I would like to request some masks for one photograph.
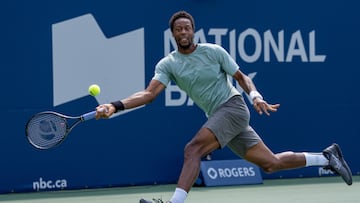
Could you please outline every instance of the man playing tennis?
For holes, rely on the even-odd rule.
[[[276,112],[280,104],[268,104],[257,90],[251,79],[242,73],[235,61],[222,47],[214,44],[201,43],[197,44],[193,43],[195,25],[193,17],[185,11],[179,11],[172,16],[169,23],[173,36],[176,41],[178,49],[161,59],[156,66],[154,75],[147,88],[120,101],[99,105],[97,111],[96,118],[107,118],[117,111],[134,108],[151,102],[164,90],[172,79],[207,115],[208,119],[192,139],[185,147],[183,167],[174,193],[169,203],[183,203],[196,179],[199,175],[201,158],[215,150],[227,146],[237,155],[261,167],[264,171],[269,173],[281,170],[310,166],[323,166],[339,174],[348,185],[352,185],[352,173],[345,161],[338,145],[334,144],[325,149],[322,153],[286,152],[275,154],[267,147],[259,136],[249,124],[250,117],[248,108],[242,96],[229,80],[227,76],[231,75],[251,98],[256,111],[260,114],[270,115],[270,112]],[[151,203],[152,201],[141,199],[139,203]],[[163,203],[161,199],[152,199],[158,203]],[[103,107],[109,111],[102,111]]]

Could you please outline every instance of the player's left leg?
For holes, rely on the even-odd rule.
[[[271,173],[280,170],[297,168],[306,166],[306,161],[305,157],[303,153],[285,152],[275,154],[261,141],[249,149],[246,153],[244,158],[249,161],[256,164],[260,167],[266,172]]]
[[[247,160],[258,165],[260,167],[266,172],[270,173],[282,170],[298,168],[308,166],[321,166],[325,168],[330,169],[341,176],[348,185],[352,185],[352,174],[350,169],[343,157],[340,147],[336,144],[331,145],[322,152],[324,153],[291,152],[291,151],[274,154],[261,140],[259,143],[248,149],[244,157]]]
[[[323,155],[329,160],[329,164],[323,168],[328,169],[329,169],[340,175],[343,179],[348,185],[352,185],[352,173],[349,166],[348,165],[344,158],[341,150],[338,144],[335,143],[323,150]]]

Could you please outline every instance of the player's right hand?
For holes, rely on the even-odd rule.
[[[95,118],[98,120],[99,119],[106,119],[110,117],[111,117],[112,114],[116,111],[115,107],[111,104],[102,104],[96,107],[96,114]]]

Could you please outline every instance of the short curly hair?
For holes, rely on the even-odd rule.
[[[186,18],[190,20],[191,22],[191,23],[193,30],[195,30],[195,26],[194,17],[193,19],[192,15],[185,11],[179,11],[175,13],[174,13],[170,19],[169,21],[169,25],[172,32],[173,32],[174,24],[175,21],[180,18]]]

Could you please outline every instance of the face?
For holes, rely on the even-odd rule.
[[[179,50],[181,50],[185,51],[191,48],[192,48],[193,43],[194,31],[190,20],[186,18],[179,18],[174,22],[173,29],[173,37],[174,37],[177,44]]]

